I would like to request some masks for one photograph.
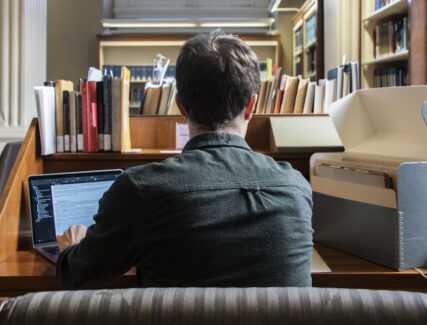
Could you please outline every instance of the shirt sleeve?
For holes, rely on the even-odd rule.
[[[88,228],[85,238],[77,245],[70,246],[61,253],[57,262],[56,275],[59,282],[66,288],[76,288],[99,283],[116,275],[122,274],[129,270],[138,257],[137,243],[135,239],[135,225],[141,201],[138,197],[139,190],[126,173],[122,173],[104,194],[99,203],[98,213],[94,216],[95,224]]]

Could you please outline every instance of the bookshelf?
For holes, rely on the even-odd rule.
[[[307,0],[293,18],[292,24],[293,26],[293,75],[300,75],[313,81],[323,78],[324,69],[323,54],[323,0]]]
[[[145,34],[141,35],[135,34],[115,34],[111,35],[97,35],[98,51],[98,64],[100,69],[105,65],[147,66],[152,66],[155,57],[159,53],[166,57],[170,58],[170,66],[175,66],[180,47],[193,35],[149,35]],[[254,51],[257,55],[260,62],[270,58],[280,66],[281,48],[279,35],[239,35]],[[141,80],[131,80],[130,89],[130,115],[133,116],[139,115],[140,109],[140,103],[138,100],[138,91],[143,88]]]
[[[180,47],[193,35],[140,35],[115,34],[111,35],[97,35],[98,49],[98,62],[100,69],[104,64],[113,65],[152,65],[154,57],[159,53],[171,59],[170,64],[175,66]],[[260,61],[264,61],[268,58],[272,58],[280,67],[281,48],[279,35],[239,35],[254,51],[257,55]]]
[[[362,88],[367,88],[385,86],[397,86],[410,85],[410,76],[409,69],[410,61],[409,20],[409,14],[410,8],[408,0],[393,0],[388,4],[380,8],[375,8],[376,0],[362,0],[361,14],[361,84]],[[394,32],[398,27],[400,32]]]

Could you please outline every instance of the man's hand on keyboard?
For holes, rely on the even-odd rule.
[[[59,247],[61,252],[69,246],[76,244],[77,244],[85,237],[87,229],[84,225],[78,225],[76,226],[71,226],[62,234],[64,235],[59,235],[56,237],[58,242]]]

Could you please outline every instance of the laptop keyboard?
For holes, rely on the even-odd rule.
[[[41,248],[48,253],[52,255],[59,255],[60,251],[58,246],[50,246],[46,247]]]

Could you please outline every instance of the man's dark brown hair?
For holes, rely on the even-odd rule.
[[[188,116],[191,121],[207,126],[213,131],[233,120],[248,104],[251,98],[259,89],[260,82],[257,57],[247,44],[235,36],[219,31],[214,31],[208,34],[199,34],[191,39],[181,48],[176,66],[176,78],[178,95]]]

